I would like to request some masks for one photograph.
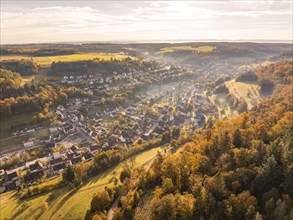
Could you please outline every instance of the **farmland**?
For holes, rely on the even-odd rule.
[[[104,172],[96,176],[91,178],[79,188],[70,191],[65,187],[61,188],[26,199],[20,200],[15,192],[10,192],[2,194],[1,193],[0,200],[1,207],[0,212],[1,219],[34,219],[38,218],[43,219],[83,219],[90,204],[93,195],[98,191],[104,189],[105,186],[111,186],[114,179],[118,177],[123,167],[128,164],[132,167],[138,167],[146,164],[153,159],[161,148],[154,148],[154,149],[146,151],[136,156],[134,156],[119,164],[118,166],[111,168]],[[15,213],[12,217],[11,213]]]
[[[47,66],[49,65],[53,62],[68,62],[72,61],[91,60],[97,58],[101,60],[105,60],[116,59],[120,60],[128,57],[127,55],[121,54],[100,53],[82,53],[78,54],[65,55],[49,56],[36,56],[36,57],[24,55],[9,55],[1,56],[1,61],[8,60],[16,60],[27,59],[31,59],[39,65],[43,66]]]
[[[161,48],[159,53],[171,52],[180,51],[189,51],[206,52],[211,52],[216,49],[216,47],[208,46],[201,46],[197,47],[187,46],[177,46],[175,47],[169,47]]]

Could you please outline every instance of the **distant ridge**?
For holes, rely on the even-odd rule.
[[[241,39],[237,40],[225,39],[177,39],[173,40],[136,40],[128,41],[124,40],[118,41],[119,40],[105,41],[75,41],[61,42],[63,41],[57,42],[52,42],[32,43],[34,42],[26,43],[4,44],[0,44],[1,45],[28,45],[39,44],[37,45],[46,44],[72,44],[76,45],[87,44],[96,44],[94,43],[101,44],[130,44],[151,43],[190,43],[211,42],[221,42],[242,43],[240,42],[247,43],[281,43],[292,44],[293,40],[280,40],[260,39]]]

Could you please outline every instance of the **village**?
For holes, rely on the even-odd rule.
[[[20,156],[26,151],[31,151],[38,148],[45,149],[46,154],[20,164],[9,169],[0,171],[1,185],[2,190],[13,190],[22,185],[28,186],[32,184],[60,174],[68,166],[90,160],[99,152],[114,149],[119,150],[121,146],[127,147],[157,138],[166,131],[168,131],[174,127],[180,127],[183,132],[191,132],[205,124],[212,113],[208,112],[209,108],[202,108],[209,105],[209,101],[205,93],[205,84],[200,82],[198,78],[181,78],[180,80],[168,81],[161,85],[153,84],[146,89],[137,92],[139,99],[135,102],[131,102],[125,107],[99,108],[99,91],[104,90],[120,93],[125,87],[131,88],[149,78],[155,81],[166,77],[175,75],[179,77],[184,75],[181,69],[175,71],[166,66],[159,70],[153,70],[152,74],[144,74],[140,71],[135,70],[130,73],[118,74],[114,72],[112,77],[103,78],[102,75],[94,76],[63,76],[59,83],[69,85],[73,84],[82,90],[93,92],[94,96],[90,98],[86,97],[69,98],[67,102],[55,108],[54,113],[58,119],[52,123],[48,129],[48,134],[39,138],[31,138],[23,142],[23,150],[0,156],[3,163],[13,157]],[[22,135],[27,132],[31,133],[44,128],[37,126],[13,132],[14,136]],[[157,78],[152,76],[156,74]],[[85,107],[88,111],[84,111]]]

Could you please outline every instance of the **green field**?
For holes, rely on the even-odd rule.
[[[161,48],[159,53],[171,52],[180,51],[189,51],[206,52],[211,52],[217,48],[215,47],[210,46],[206,46],[194,47],[196,48],[189,46],[180,46],[176,47],[169,47]]]
[[[91,200],[94,194],[98,191],[104,189],[105,186],[111,186],[114,178],[119,176],[120,172],[125,164],[132,165],[129,167],[138,167],[146,164],[153,159],[161,148],[158,147],[144,152],[128,159],[115,167],[108,170],[96,176],[91,178],[79,188],[70,191],[65,187],[61,188],[26,199],[22,200],[19,199],[15,192],[8,192],[0,195],[0,215],[1,219],[48,219],[84,219],[87,210],[89,209]],[[24,208],[26,204],[29,208]],[[47,203],[49,207],[45,207]]]
[[[120,60],[128,57],[127,55],[121,54],[100,53],[81,53],[79,54],[65,55],[49,56],[35,57],[24,55],[9,55],[1,56],[1,61],[4,60],[10,60],[31,59],[38,64],[42,66],[47,66],[51,64],[52,62],[56,62],[60,61],[63,62],[67,62],[85,60],[91,60],[95,58],[107,60],[110,60],[111,58]]]

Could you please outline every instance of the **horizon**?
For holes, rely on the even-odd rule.
[[[271,1],[266,0],[259,2],[233,0],[225,1],[221,0],[217,1],[143,1],[112,1],[108,2],[102,1],[76,1],[72,2],[64,1],[9,1],[3,0],[1,4],[1,45],[54,43],[89,42],[147,42],[152,41],[163,42],[182,41],[189,42],[224,41],[237,42],[241,41],[250,42],[264,41],[269,42],[279,41],[286,42],[292,42],[292,1]]]
[[[282,44],[293,44],[292,40],[285,40],[257,39],[251,40],[241,39],[237,40],[225,39],[200,39],[196,40],[188,39],[175,39],[173,40],[143,40],[121,41],[117,40],[109,41],[67,41],[61,42],[63,41],[50,42],[28,43],[15,43],[1,44],[0,42],[0,45],[4,46],[17,45],[32,45],[53,44],[66,44],[70,45],[79,44],[118,44],[116,45],[123,44],[161,44],[159,43],[166,44],[178,44],[199,43],[222,43],[220,42],[227,43],[255,43],[260,44],[264,43],[275,44],[275,43]]]

